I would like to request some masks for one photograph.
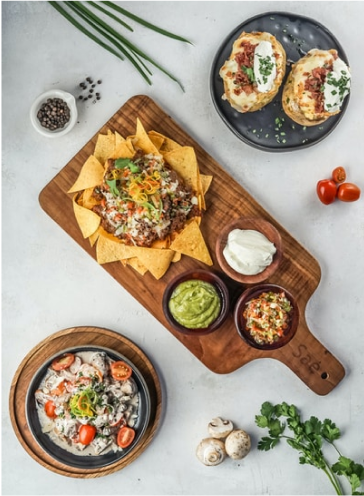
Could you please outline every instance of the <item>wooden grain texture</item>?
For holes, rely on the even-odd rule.
[[[280,231],[283,247],[283,257],[279,269],[267,282],[279,284],[295,295],[300,309],[300,323],[295,337],[286,347],[275,351],[258,351],[247,346],[237,334],[231,314],[224,326],[214,333],[204,337],[184,336],[170,328],[164,316],[161,303],[165,287],[172,278],[183,271],[198,268],[207,268],[204,264],[184,256],[181,261],[172,265],[163,278],[157,281],[148,273],[142,277],[129,267],[124,268],[120,262],[107,263],[102,267],[128,291],[209,369],[216,373],[225,374],[232,372],[254,359],[266,357],[277,359],[286,365],[308,386],[319,395],[326,395],[341,381],[345,374],[343,366],[313,335],[306,325],[305,308],[309,299],[319,284],[321,273],[319,264],[307,250],[300,244],[237,182],[189,135],[155,102],[145,95],[137,95],[128,100],[98,132],[105,133],[108,128],[125,136],[135,134],[136,117],[139,117],[147,131],[155,130],[173,139],[182,145],[194,146],[201,172],[215,176],[206,197],[207,210],[203,218],[201,229],[210,251],[214,264],[210,270],[220,272],[214,249],[221,226],[239,216],[258,217],[268,220]],[[83,239],[73,214],[71,195],[66,193],[76,179],[85,160],[93,152],[97,136],[96,134],[44,188],[40,194],[39,201],[46,213],[56,222],[86,251],[95,259],[95,248],[91,248],[88,240]],[[232,306],[244,287],[227,278]]]
[[[9,400],[10,417],[16,436],[29,455],[44,467],[61,475],[77,478],[94,478],[104,476],[116,472],[133,462],[147,448],[157,431],[161,415],[162,403],[162,396],[160,382],[154,367],[144,352],[131,341],[123,336],[113,331],[98,327],[73,327],[58,332],[49,336],[30,351],[19,366],[14,376],[11,386]],[[119,353],[129,359],[139,370],[147,384],[151,399],[151,416],[145,433],[135,448],[123,458],[107,466],[96,469],[73,468],[53,459],[43,450],[33,437],[27,423],[25,407],[27,391],[31,380],[39,368],[53,355],[64,349],[77,346],[86,346],[88,345],[104,347]]]

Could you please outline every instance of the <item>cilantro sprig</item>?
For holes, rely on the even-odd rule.
[[[134,162],[128,158],[119,158],[115,160],[115,169],[123,169],[127,168],[130,169],[131,173],[136,173],[140,172],[140,167]],[[118,187],[118,179],[109,177],[105,181],[107,185],[108,185],[113,196],[117,197],[120,196],[120,191]]]
[[[269,402],[264,402],[261,407],[260,414],[255,417],[255,421],[258,427],[268,429],[268,436],[262,437],[258,444],[258,449],[264,451],[272,449],[282,440],[286,440],[287,444],[299,452],[299,463],[312,465],[319,469],[323,470],[329,479],[338,495],[344,495],[338,476],[344,476],[349,483],[353,495],[364,495],[359,490],[364,479],[364,466],[342,455],[334,443],[341,435],[340,430],[331,419],[320,420],[312,415],[309,420],[302,421],[296,406],[284,403],[273,405]],[[331,445],[338,455],[338,461],[332,465],[327,460],[323,451],[325,445]],[[294,435],[285,435],[286,427],[291,431]],[[286,421],[281,420],[282,416]]]
[[[136,173],[140,172],[140,166],[139,168],[137,164],[130,159],[128,158],[119,158],[115,160],[115,166],[118,170],[119,169],[129,168],[132,173]]]

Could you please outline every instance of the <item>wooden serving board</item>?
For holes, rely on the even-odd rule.
[[[61,475],[77,478],[94,478],[104,476],[116,472],[133,462],[149,445],[157,430],[161,414],[162,403],[161,388],[156,371],[144,352],[131,341],[118,333],[107,329],[96,327],[75,327],[63,330],[51,335],[40,343],[28,353],[16,371],[11,386],[9,401],[10,418],[16,435],[21,444],[31,457],[46,468]],[[129,359],[141,373],[146,382],[151,397],[151,416],[145,433],[138,444],[123,458],[107,466],[96,469],[73,468],[54,459],[45,452],[35,440],[27,424],[25,407],[27,390],[30,382],[37,371],[50,357],[56,354],[61,350],[77,346],[88,346],[88,345],[104,347],[119,353]]]
[[[163,278],[157,281],[148,273],[142,276],[129,267],[124,268],[119,261],[101,266],[128,291],[207,367],[214,372],[222,374],[230,373],[254,359],[266,357],[277,359],[286,365],[308,386],[319,395],[326,395],[341,381],[345,374],[343,366],[319,341],[308,328],[305,318],[305,306],[319,284],[321,273],[319,263],[239,184],[189,135],[157,104],[146,95],[136,95],[126,102],[98,132],[105,133],[110,129],[126,136],[134,134],[138,116],[147,131],[155,130],[171,138],[180,144],[194,147],[202,173],[215,176],[206,197],[207,210],[202,220],[201,229],[210,251],[214,264],[210,270],[220,272],[214,249],[220,227],[233,219],[241,216],[260,217],[270,221],[280,232],[283,245],[283,258],[279,269],[267,282],[281,285],[293,294],[297,300],[300,311],[300,322],[295,337],[283,348],[273,351],[262,351],[251,348],[242,341],[235,329],[232,313],[222,328],[211,334],[201,337],[180,335],[169,326],[163,314],[162,305],[163,292],[168,282],[179,273],[196,268],[207,268],[204,264],[183,255],[181,262],[172,265]],[[93,152],[97,138],[96,134],[69,162],[40,193],[40,204],[47,214],[56,222],[87,252],[96,260],[95,248],[91,248],[88,240],[84,240],[74,217],[71,196],[67,192],[76,179],[83,164]],[[226,279],[231,295],[231,306],[244,287]]]

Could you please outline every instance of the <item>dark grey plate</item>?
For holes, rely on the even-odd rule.
[[[118,353],[109,349],[98,346],[80,346],[72,348],[65,349],[51,357],[42,365],[33,378],[29,386],[26,399],[26,414],[28,426],[34,438],[45,452],[58,461],[72,467],[88,469],[96,469],[110,465],[123,458],[132,451],[142,438],[149,423],[151,411],[151,405],[150,396],[147,385],[141,373],[130,360]],[[107,453],[103,455],[95,456],[79,456],[71,453],[55,444],[47,434],[42,432],[39,420],[34,393],[38,389],[41,382],[45,376],[48,368],[54,358],[68,352],[74,353],[83,351],[103,351],[114,360],[122,360],[129,364],[133,370],[132,377],[136,381],[140,396],[140,401],[137,421],[135,427],[136,435],[131,445],[121,451]]]
[[[218,114],[235,135],[247,144],[264,151],[277,152],[291,151],[309,147],[321,141],[333,131],[343,117],[349,101],[349,94],[345,99],[340,113],[331,117],[321,125],[309,127],[304,127],[294,122],[284,113],[281,103],[282,92],[284,83],[290,71],[291,64],[297,61],[311,49],[315,48],[327,50],[334,49],[338,50],[339,57],[349,65],[347,58],[341,45],[332,33],[320,23],[312,19],[302,16],[285,12],[268,12],[249,19],[241,24],[224,40],[213,61],[210,77],[210,87],[212,99]],[[287,55],[287,68],[286,75],[279,92],[273,101],[262,109],[255,112],[242,114],[233,109],[228,102],[221,99],[224,92],[223,82],[219,75],[219,70],[230,55],[233,43],[238,37],[242,31],[250,32],[255,31],[262,31],[271,33],[282,43]]]

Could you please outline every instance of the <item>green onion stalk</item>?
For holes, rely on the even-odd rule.
[[[93,1],[82,2],[80,1],[69,1],[61,2],[49,1],[48,3],[81,32],[97,44],[123,61],[126,59],[135,67],[145,81],[150,85],[152,84],[150,77],[152,72],[146,63],[151,64],[180,86],[184,92],[183,83],[151,57],[144,52],[95,13],[95,11],[101,12],[121,25],[121,27],[133,32],[134,30],[129,24],[119,17],[121,15],[130,19],[151,30],[160,34],[181,42],[192,44],[189,40],[159,27],[133,14],[121,7],[109,1],[102,1],[97,3]],[[91,31],[87,26],[90,26]]]

